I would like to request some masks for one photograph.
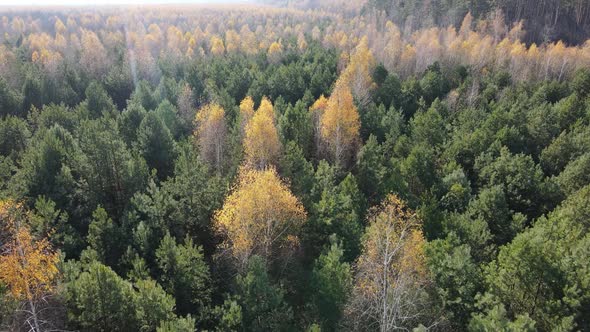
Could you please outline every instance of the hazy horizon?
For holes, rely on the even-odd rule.
[[[0,7],[15,6],[21,7],[26,6],[98,6],[121,5],[171,4],[196,4],[228,2],[255,2],[252,0],[223,0],[219,1],[205,0],[6,0],[4,1],[0,1]]]

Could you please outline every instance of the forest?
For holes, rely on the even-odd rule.
[[[590,331],[590,3],[582,0],[513,1],[347,0],[270,1],[244,4],[0,8],[0,331],[140,331],[144,332],[203,331]]]

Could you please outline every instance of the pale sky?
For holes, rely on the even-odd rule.
[[[254,2],[251,0],[224,0],[220,1],[210,0],[0,0],[0,7],[21,6],[71,6],[104,5],[145,4],[163,4],[170,3],[175,4],[182,3],[184,4],[189,3],[200,3],[245,2]]]

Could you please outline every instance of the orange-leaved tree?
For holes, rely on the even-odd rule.
[[[2,200],[0,204],[0,225],[2,232],[0,243],[2,243],[0,259],[0,281],[8,286],[10,296],[24,305],[22,311],[25,315],[25,322],[31,331],[42,331],[49,322],[41,318],[39,306],[47,302],[45,298],[53,292],[58,271],[56,264],[59,259],[58,254],[53,251],[47,239],[34,239],[26,223],[31,216],[29,212],[25,211],[22,205],[12,200]]]
[[[239,267],[246,267],[249,258],[253,255],[258,255],[270,262],[280,258],[285,263],[292,253],[294,248],[298,243],[298,233],[306,218],[306,213],[301,203],[290,191],[287,186],[279,177],[275,169],[256,170],[248,168],[241,168],[237,183],[232,192],[226,199],[221,210],[217,211],[215,218],[215,225],[226,238],[223,247],[228,250],[237,261]]]
[[[345,166],[348,160],[354,153],[357,145],[359,141],[360,119],[356,106],[354,104],[352,93],[349,86],[346,81],[341,78],[336,82],[335,87],[331,95],[321,118],[321,136],[326,143],[330,150],[333,161],[338,165]]]

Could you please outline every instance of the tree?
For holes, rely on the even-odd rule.
[[[242,308],[238,302],[237,296],[228,296],[224,301],[222,305],[215,307],[213,311],[214,315],[218,318],[219,322],[216,331],[222,331],[239,330],[242,325]]]
[[[130,97],[133,91],[134,87],[133,79],[130,65],[126,64],[112,66],[104,81],[104,85],[107,92],[119,110],[121,110],[125,108],[127,101]]]
[[[40,108],[44,104],[42,88],[41,83],[41,77],[35,76],[33,74],[29,74],[26,78],[22,88],[22,98],[23,115],[29,112],[33,106]],[[17,99],[14,95],[9,92],[5,92],[5,100],[8,104],[7,106],[17,105]],[[15,111],[13,110],[11,113]]]
[[[161,272],[161,281],[168,293],[173,294],[176,300],[177,308],[177,312],[182,314],[193,313],[197,313],[209,304],[211,294],[209,269],[204,259],[201,247],[195,246],[190,238],[186,237],[183,244],[177,244],[170,234],[166,234],[162,240],[159,247],[156,252],[156,257],[159,268]]]
[[[590,183],[590,153],[587,153],[570,162],[560,174],[556,177],[556,181],[560,187],[561,190],[568,195],[572,194]]]
[[[113,120],[103,118],[85,122],[81,126],[79,144],[87,159],[83,169],[83,177],[89,185],[86,189],[87,197],[93,204],[92,210],[97,205],[103,206],[108,213],[116,219],[121,215],[130,198],[147,183],[148,171],[145,161],[140,156],[134,155],[122,140],[117,130],[117,126]]]
[[[325,245],[329,244],[329,238],[334,234],[342,244],[342,248],[344,252],[344,260],[348,262],[354,261],[358,256],[360,251],[362,231],[362,225],[361,221],[363,217],[365,201],[363,196],[359,189],[355,178],[352,174],[348,174],[346,178],[337,186],[327,186],[321,194],[321,199],[313,207],[313,214],[307,226],[306,235],[306,249],[312,256],[317,256],[321,251]]]
[[[263,98],[260,107],[247,124],[245,130],[245,137],[243,142],[245,154],[245,164],[260,170],[264,169],[269,166],[277,164],[281,148],[277,128],[276,130],[274,111],[272,105],[268,99]]]
[[[77,183],[80,179],[82,153],[78,144],[69,131],[56,124],[47,130],[39,132],[37,139],[29,147],[23,156],[21,167],[17,172],[11,182],[12,189],[17,193],[18,197],[24,197],[35,198],[42,195],[54,201],[59,209],[67,211],[72,216],[80,217],[85,214],[86,199],[80,196]]]
[[[109,218],[106,211],[102,207],[98,207],[93,214],[93,221],[90,223],[87,238],[89,245],[97,254],[101,262],[108,266],[115,267],[124,251],[124,237],[122,236],[120,228]]]
[[[175,235],[179,227],[183,229],[178,238],[182,238],[187,234],[192,235],[199,244],[203,246],[206,254],[212,253],[216,242],[212,228],[212,221],[215,211],[221,207],[227,188],[225,181],[217,176],[211,176],[209,169],[188,143],[180,147],[179,156],[175,163],[174,177],[162,184],[163,189],[175,202],[171,216],[176,220]]]
[[[210,42],[210,52],[215,56],[219,56],[224,54],[225,52],[225,47],[222,39],[218,36],[212,36]]]
[[[431,103],[437,98],[442,98],[447,91],[446,82],[441,71],[439,63],[435,62],[434,64],[430,65],[422,78],[419,82],[421,88],[422,94],[427,104]]]
[[[178,319],[174,313],[175,306],[175,302],[173,297],[165,292],[163,288],[153,280],[139,280],[134,284],[136,291],[134,294],[133,299],[135,310],[135,316],[138,322],[139,331],[155,331],[158,326],[162,322],[174,321]]]
[[[246,273],[239,275],[236,280],[237,292],[239,298],[239,302],[242,308],[243,325],[246,330],[253,331],[267,331],[288,330],[292,323],[293,317],[293,311],[285,301],[284,296],[284,292],[279,286],[273,285],[270,279],[264,259],[258,256],[251,256],[249,260]]]
[[[385,191],[385,183],[384,179],[386,175],[385,158],[383,152],[383,148],[377,141],[376,137],[371,134],[369,138],[358,154],[356,168],[358,172],[359,186],[367,199],[372,203],[379,202],[382,198]]]
[[[410,123],[413,141],[417,143],[424,143],[433,147],[438,147],[444,143],[446,136],[446,132],[445,123],[442,116],[441,111],[443,111],[444,107],[438,98],[426,112],[420,111],[415,114]]]
[[[138,328],[133,305],[133,289],[111,269],[99,263],[94,262],[74,280],[66,284],[66,300],[71,313],[71,324],[90,331],[124,331]]]
[[[498,245],[502,245],[509,242],[524,228],[526,219],[522,214],[514,214],[509,208],[506,196],[500,186],[495,186],[482,189],[477,198],[470,202],[467,213],[474,219],[480,219],[486,222],[491,233],[494,237],[494,242]]]
[[[269,48],[268,47],[267,57],[270,63],[275,64],[279,63],[281,59],[282,51],[282,45],[280,41],[276,42],[276,41],[271,44]]]
[[[179,318],[167,321],[161,323],[156,330],[156,332],[195,332],[195,326],[196,320],[188,316],[185,318]]]
[[[326,109],[328,104],[328,99],[322,94],[313,104],[309,109],[311,116],[313,124],[313,129],[314,145],[316,156],[319,156],[323,151],[322,146],[322,127],[321,120]]]
[[[590,265],[583,253],[590,251],[590,244],[588,240],[588,216],[590,212],[590,186],[586,186],[566,199],[563,203],[546,217],[542,217],[530,228],[516,236],[512,242],[501,248],[497,258],[486,267],[484,273],[490,302],[488,306],[503,305],[509,318],[527,314],[536,323],[534,327],[541,330],[562,329],[587,329],[590,325],[584,313],[590,308],[590,288],[586,282]]]
[[[439,182],[438,171],[436,164],[436,155],[433,147],[425,144],[416,144],[411,149],[408,156],[400,162],[400,170],[408,186],[409,191],[414,197],[416,199],[428,191]]]
[[[121,114],[117,119],[118,128],[121,135],[128,147],[131,147],[137,140],[138,136],[138,130],[141,124],[147,113],[145,109],[139,103],[135,102],[130,102],[125,110]]]
[[[183,133],[182,131],[180,119],[179,119],[176,107],[167,99],[164,99],[158,106],[155,111],[156,115],[160,118],[169,130],[173,138],[176,139],[180,138]]]
[[[342,312],[352,289],[352,273],[350,265],[343,261],[343,251],[338,244],[332,243],[330,249],[316,260],[312,274],[311,287],[313,291],[312,297],[314,301],[319,319],[323,322],[322,327],[328,331],[336,331],[342,315]]]
[[[194,118],[195,112],[194,106],[196,102],[193,90],[188,83],[185,83],[181,86],[177,101],[178,113],[180,118],[182,122],[185,127],[189,128]]]
[[[386,198],[381,206],[373,211],[368,220],[369,222],[363,240],[363,251],[358,260],[353,293],[347,307],[347,315],[353,328],[360,329],[372,328],[387,331],[413,327],[422,323],[429,327],[431,321],[429,315],[430,303],[425,291],[429,283],[424,251],[425,242],[421,229],[421,223],[413,212],[396,196],[391,195]]]
[[[333,161],[340,166],[347,166],[348,160],[354,152],[359,140],[360,121],[358,111],[354,105],[351,91],[344,81],[338,80],[336,85],[329,99],[324,113],[321,118],[321,133],[322,137],[327,143],[331,150],[331,156]]]
[[[103,45],[96,33],[90,30],[82,29],[81,32],[81,47],[80,64],[82,69],[94,78],[102,78],[106,73],[109,58]]]
[[[504,191],[510,208],[515,211],[523,213],[530,217],[538,216],[543,210],[543,206],[549,196],[546,187],[544,183],[543,174],[540,168],[534,161],[531,156],[522,154],[514,155],[505,147],[502,147],[498,157],[490,161],[488,156],[481,156],[476,163],[476,166],[479,170],[479,177],[482,184],[489,186],[499,185]]]
[[[290,141],[286,145],[285,151],[281,162],[281,172],[283,176],[289,179],[290,184],[290,188],[295,195],[300,198],[305,207],[309,207],[311,203],[311,198],[309,194],[313,184],[314,178],[314,169],[312,163],[305,158],[303,151],[299,145],[294,142]]]
[[[162,180],[167,178],[172,172],[174,159],[176,154],[174,142],[168,129],[157,115],[153,112],[148,112],[142,121],[138,130],[138,146],[149,167],[157,170],[158,178]]]
[[[571,84],[573,89],[580,97],[584,97],[590,95],[590,71],[586,68],[577,71]]]
[[[11,114],[15,114],[20,113],[21,109],[22,97],[17,92],[10,88],[4,78],[0,78],[0,115],[3,116]],[[25,111],[29,111],[26,108]],[[25,105],[26,107],[30,105]]]
[[[279,178],[273,167],[262,171],[244,168],[240,172],[238,180],[230,195],[226,199],[222,208],[215,214],[215,223],[219,229],[226,237],[223,248],[229,251],[238,262],[239,267],[244,268],[252,255],[259,255],[269,263],[278,257],[288,258],[291,254],[292,248],[298,244],[297,235],[299,230],[306,218],[306,213],[297,198],[293,196],[287,187]]]
[[[384,104],[387,109],[392,106],[399,107],[401,96],[402,88],[400,80],[397,75],[389,73],[384,80],[378,87],[375,91],[374,96],[376,102]]]
[[[507,316],[507,312],[503,305],[499,304],[494,306],[484,314],[479,313],[474,315],[468,326],[470,331],[495,331],[512,332],[523,331],[530,332],[537,331],[535,321],[530,318],[527,314],[521,315],[517,315],[513,321]]]
[[[225,182],[217,176],[212,176],[210,170],[199,157],[191,144],[187,142],[180,145],[180,154],[175,164],[174,176],[158,185],[153,181],[149,182],[145,192],[138,192],[131,200],[130,209],[132,213],[126,215],[131,217],[129,221],[124,223],[130,227],[129,233],[133,232],[135,243],[145,259],[151,262],[155,261],[154,253],[167,232],[177,239],[183,239],[187,236],[191,236],[196,242],[203,246],[206,254],[213,254],[217,242],[212,225],[212,217],[215,211],[221,207],[226,188]]]
[[[111,98],[101,84],[95,81],[93,81],[87,88],[85,92],[86,98],[85,103],[88,110],[91,118],[96,118],[100,117],[104,114],[114,111],[116,108]]]
[[[472,313],[476,308],[476,297],[477,293],[483,290],[483,277],[479,268],[472,258],[469,246],[456,244],[457,240],[454,236],[450,236],[444,239],[439,239],[428,243],[425,248],[425,254],[431,278],[434,282],[433,287],[441,307],[448,315],[448,320],[452,328],[459,330],[465,329],[469,323]]]
[[[71,328],[105,332],[110,331],[132,331],[153,332],[161,325],[182,323],[183,319],[179,318],[174,314],[175,300],[169,295],[153,280],[140,280],[133,284],[123,279],[108,267],[94,261],[85,266],[82,272],[78,262],[68,262],[66,281],[64,285],[64,295],[69,311],[69,324]]]
[[[349,63],[341,77],[347,82],[355,99],[361,106],[365,106],[369,103],[374,85],[372,74],[374,72],[375,62],[374,58],[368,46],[368,39],[365,35],[361,40],[352,54]]]
[[[224,149],[227,132],[224,109],[220,106],[216,104],[208,104],[201,108],[198,112],[195,120],[197,128],[195,133],[200,149],[201,157],[211,165],[214,165],[218,173],[221,172],[223,165]]]
[[[52,328],[51,317],[43,316],[43,311],[49,309],[42,307],[47,303],[49,297],[54,291],[55,283],[58,272],[57,265],[59,258],[58,254],[54,252],[46,237],[38,240],[33,238],[26,223],[31,217],[30,213],[24,210],[22,205],[11,200],[0,201],[0,216],[2,231],[2,235],[0,239],[2,243],[0,261],[0,282],[8,286],[10,294],[15,300],[24,303],[22,311],[26,317],[24,322],[30,331],[41,332]]]
[[[28,144],[31,136],[31,132],[29,127],[25,120],[15,116],[5,116],[0,122],[0,155],[10,157],[14,160],[20,159]]]
[[[255,111],[254,110],[254,102],[252,98],[253,97],[247,96],[240,102],[239,109],[239,115],[241,134],[244,135],[246,127],[249,122],[254,115]]]
[[[279,120],[279,130],[281,134],[283,142],[292,141],[296,142],[306,153],[308,156],[312,143],[313,130],[310,115],[305,105],[302,101],[298,101],[294,106],[289,105],[284,113]]]

